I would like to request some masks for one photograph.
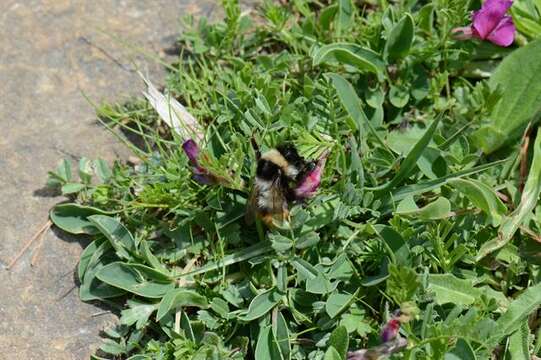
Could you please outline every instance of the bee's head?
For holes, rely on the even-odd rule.
[[[300,170],[304,167],[305,163],[304,159],[299,155],[296,149],[292,144],[287,143],[277,146],[276,148],[289,164],[294,166]]]

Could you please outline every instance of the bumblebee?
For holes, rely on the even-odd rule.
[[[315,162],[307,161],[299,155],[295,147],[289,144],[283,144],[260,155],[259,148],[254,144],[257,160],[257,166],[255,179],[246,214],[246,220],[248,224],[252,223],[255,217],[260,218],[267,226],[272,227],[275,220],[281,221],[288,218],[288,202],[295,200],[295,194],[290,184],[295,184],[317,165]]]

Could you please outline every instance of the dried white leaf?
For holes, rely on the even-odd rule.
[[[177,134],[184,140],[193,139],[199,142],[204,139],[204,130],[195,117],[188,112],[187,109],[174,98],[168,95],[162,94],[140,71],[139,74],[145,83],[147,87],[146,91],[142,91],[144,95],[163,121]]]

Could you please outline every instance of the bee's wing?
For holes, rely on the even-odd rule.
[[[245,217],[245,222],[249,225],[253,224],[255,219],[255,217],[258,212],[258,194],[259,192],[257,184],[254,183],[252,190],[248,199],[246,208]]]
[[[256,181],[254,184],[253,189],[248,200],[245,216],[245,220],[247,224],[252,224],[254,221],[257,214],[265,213],[264,215],[272,217],[275,215],[279,215],[283,219],[288,208],[283,186],[283,181],[279,175],[271,184],[270,188],[261,191]]]
[[[283,218],[285,217],[285,213],[288,207],[286,197],[284,190],[285,188],[283,184],[281,177],[277,177],[273,182],[270,189],[270,206],[272,214],[279,214]]]

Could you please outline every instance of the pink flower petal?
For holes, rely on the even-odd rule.
[[[512,1],[506,0],[488,0],[482,5],[481,9],[473,13],[472,21],[474,30],[480,39],[486,39],[490,34],[498,25],[504,16],[506,12],[512,5]]]
[[[506,47],[512,44],[514,40],[515,32],[515,27],[511,16],[505,16],[500,22],[496,28],[488,35],[487,39],[493,43],[500,46]]]
[[[326,161],[327,154],[325,154],[319,159],[315,168],[311,171],[307,173],[294,190],[295,197],[300,200],[306,199],[314,196],[321,182],[321,178]]]

